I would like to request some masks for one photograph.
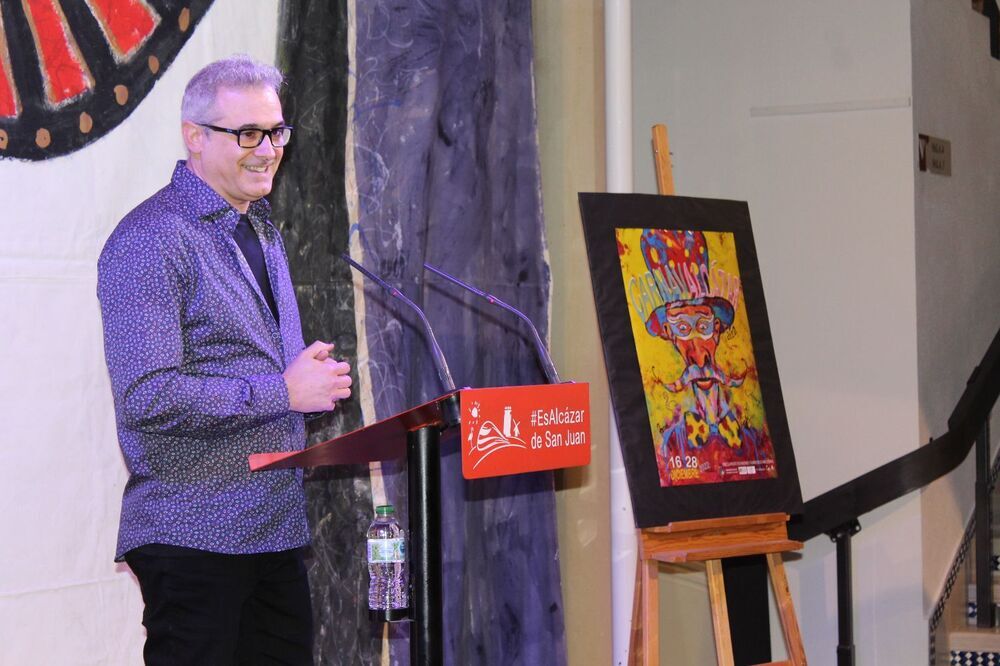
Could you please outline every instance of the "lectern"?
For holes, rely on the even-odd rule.
[[[410,643],[411,665],[434,666],[444,663],[441,566],[440,440],[443,432],[453,429],[460,431],[463,478],[473,479],[584,465],[590,462],[589,386],[583,382],[558,384],[457,390],[363,428],[297,452],[265,453],[250,456],[250,468],[254,472],[285,468],[369,463],[402,458],[407,459],[411,605],[408,618],[412,621]]]

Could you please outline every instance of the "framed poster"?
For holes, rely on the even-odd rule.
[[[580,194],[580,206],[610,388],[637,527],[652,527],[675,521],[777,512],[798,513],[802,502],[771,337],[748,209],[744,202],[632,194]]]

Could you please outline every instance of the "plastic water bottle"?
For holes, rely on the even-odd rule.
[[[376,516],[367,532],[367,558],[370,577],[369,596],[369,608],[374,611],[384,612],[387,620],[405,619],[408,605],[408,579],[406,569],[406,548],[404,532],[395,518],[395,512],[392,505],[376,506]]]

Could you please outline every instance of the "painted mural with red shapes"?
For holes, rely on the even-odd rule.
[[[0,2],[0,157],[40,160],[67,154],[110,132],[135,109],[172,62],[213,0],[23,0],[19,2]]]

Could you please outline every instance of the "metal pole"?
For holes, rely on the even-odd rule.
[[[851,537],[860,531],[861,527],[856,519],[827,534],[836,544],[837,574],[838,604],[838,633],[837,662],[838,666],[855,666],[855,647],[853,643],[853,603],[852,580]]]
[[[443,663],[443,630],[441,570],[442,566],[441,549],[440,471],[439,462],[440,434],[436,426],[426,426],[407,433],[408,484],[410,540],[411,615],[410,662],[412,666],[438,666]]]
[[[632,76],[631,60],[632,56],[632,0],[603,0],[604,33],[604,69],[606,192],[633,193]],[[637,556],[637,538],[630,496],[613,408],[608,402],[609,489],[611,556],[611,605],[612,665],[621,666],[628,662]]]
[[[994,627],[995,613],[992,586],[991,562],[992,556],[990,478],[989,423],[988,418],[979,433],[976,442],[975,518],[976,522],[976,538],[975,553],[977,621],[977,627],[982,628]]]

